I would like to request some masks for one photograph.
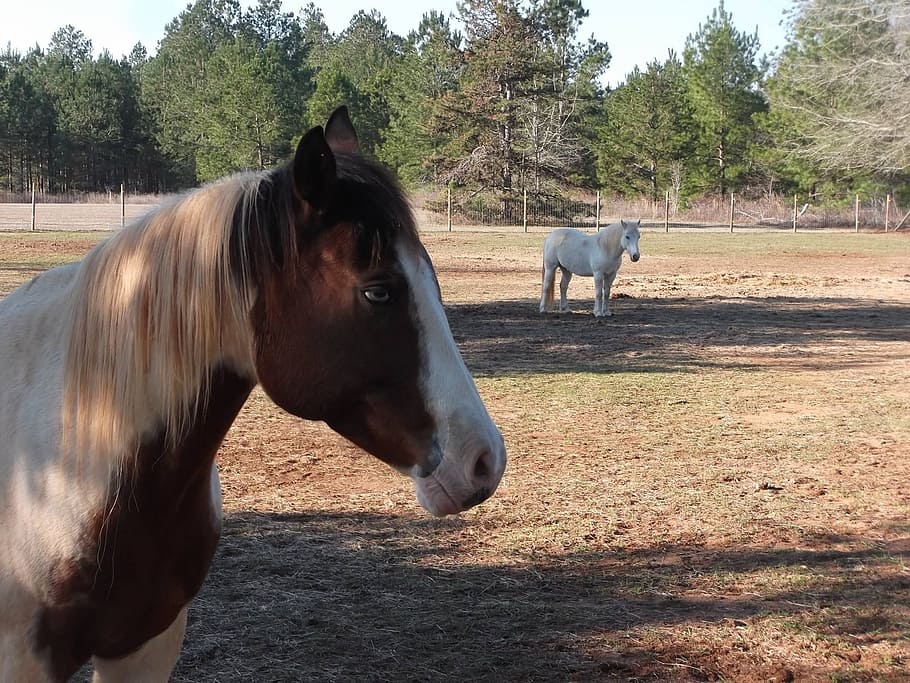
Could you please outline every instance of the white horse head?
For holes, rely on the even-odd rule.
[[[621,244],[623,248],[628,254],[632,262],[636,262],[640,259],[639,243],[640,231],[639,233],[640,223],[640,219],[632,221],[621,220],[622,231]]]

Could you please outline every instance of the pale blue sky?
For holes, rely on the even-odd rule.
[[[135,43],[141,41],[153,54],[167,23],[186,7],[186,0],[118,0],[100,3],[95,0],[33,0],[26,2],[11,0],[0,16],[0,46],[9,44],[22,52],[36,44],[46,47],[54,30],[70,23],[91,39],[96,52],[106,47],[116,58],[127,54]],[[614,59],[604,81],[615,86],[636,65],[641,67],[655,59],[664,59],[670,47],[681,54],[687,36],[695,31],[718,4],[717,0],[587,0],[584,4],[590,15],[581,28],[583,37],[594,34],[597,39],[608,43]],[[318,0],[314,3],[322,9],[330,30],[337,33],[343,30],[358,10],[376,8],[386,17],[390,30],[401,35],[418,26],[422,13],[433,10],[454,14],[458,0],[399,0],[395,3],[366,0]],[[739,30],[751,33],[757,29],[763,53],[770,53],[783,45],[785,36],[784,11],[792,7],[794,0],[725,0],[725,6]],[[283,0],[285,11],[296,12],[307,2]]]

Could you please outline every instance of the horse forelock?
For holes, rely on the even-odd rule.
[[[393,174],[382,166],[364,157],[340,154],[337,155],[339,178],[339,201],[332,211],[337,222],[348,222],[356,226],[358,231],[360,257],[374,266],[382,259],[387,258],[396,244],[420,252],[420,242],[414,216],[407,198]]]
[[[231,266],[243,287],[245,283],[253,286],[271,272],[292,278],[301,253],[307,251],[307,241],[316,239],[322,231],[336,229],[340,224],[352,228],[351,236],[356,242],[356,252],[363,267],[376,265],[391,254],[393,245],[403,243],[419,250],[420,242],[414,216],[406,196],[394,176],[379,164],[359,155],[337,153],[336,158],[338,177],[335,192],[326,205],[304,212],[294,195],[292,172],[290,166],[283,166],[261,177],[258,184],[245,194],[244,200],[237,205],[233,221],[231,241]]]
[[[185,429],[192,408],[207,397],[206,379],[214,362],[228,362],[242,371],[252,367],[246,319],[253,293],[239,285],[231,270],[231,236],[237,207],[258,191],[261,175],[236,175],[166,202],[92,250],[81,264],[73,295],[70,332],[64,368],[63,425],[64,453],[108,460],[115,466],[134,453],[144,431],[161,430],[175,441]]]

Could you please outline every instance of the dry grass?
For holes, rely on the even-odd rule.
[[[210,576],[191,610],[186,646],[176,681],[628,680],[788,680],[901,681],[910,664],[910,238],[902,235],[644,234],[641,262],[624,264],[615,285],[614,318],[592,319],[593,285],[580,277],[571,286],[572,315],[538,315],[540,235],[427,234],[456,337],[510,449],[510,468],[495,498],[456,519],[429,519],[418,509],[407,483],[318,424],[300,422],[282,413],[257,391],[230,432],[220,455],[226,514],[224,538]],[[48,254],[19,255],[19,237],[0,236],[0,282],[5,290],[27,276],[7,262],[38,268],[72,256],[90,242],[47,242]]]

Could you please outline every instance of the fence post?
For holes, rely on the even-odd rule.
[[[889,228],[890,218],[891,203],[892,203],[891,195],[889,192],[886,196],[885,219],[885,232],[887,232]]]
[[[125,198],[124,183],[121,183],[120,188],[121,211],[120,224],[121,230],[125,225]]]
[[[452,230],[452,195],[451,186],[447,186],[447,228],[450,233]]]
[[[33,184],[32,188],[31,199],[31,231],[36,231],[36,197],[35,188]]]
[[[794,194],[793,207],[792,223],[792,227],[794,234],[797,230],[798,203],[798,195]]]
[[[598,189],[596,192],[595,223],[595,230],[599,232],[600,226],[600,211],[601,207],[600,196],[600,192]]]
[[[730,200],[730,206],[729,225],[731,234],[734,230],[734,222],[735,200],[735,193],[731,191]]]
[[[855,232],[858,232],[859,224],[859,220],[860,198],[858,193],[855,198]]]
[[[527,188],[524,188],[523,193],[523,220],[522,222],[523,226],[523,230],[526,234],[528,232],[527,215]]]
[[[665,232],[668,233],[669,231],[669,200],[670,194],[669,190],[665,192],[665,214],[664,218]]]

